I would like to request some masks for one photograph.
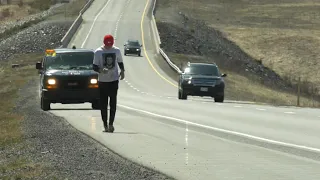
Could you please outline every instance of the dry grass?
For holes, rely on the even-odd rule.
[[[320,87],[320,28],[320,1],[304,0],[273,0],[269,1],[251,0],[177,0],[163,0],[158,8],[162,11],[165,9],[176,12],[180,11],[198,19],[204,20],[213,27],[224,32],[228,39],[232,40],[244,51],[256,59],[261,60],[264,65],[272,69],[281,76],[289,79],[301,77],[306,80],[315,84]]]
[[[14,3],[9,5],[4,5],[0,6],[0,24],[7,21],[15,21],[32,14],[38,13],[42,11],[46,10],[50,8],[50,5],[54,4],[55,1],[49,0],[21,0],[22,2],[20,5],[18,0]],[[75,18],[73,17],[78,16],[79,12],[82,8],[87,2],[87,0],[77,0],[66,4],[61,7],[56,11],[56,15],[52,17],[49,18],[52,19],[58,19],[62,17],[63,16],[70,18]]]
[[[1,164],[0,167],[0,173],[4,173],[13,172],[17,171],[18,169],[21,170],[17,173],[14,173],[14,175],[0,177],[4,180],[19,179],[32,179],[32,178],[40,175],[41,174],[42,166],[38,164],[34,164],[27,161],[26,159],[22,158],[18,158],[13,161],[9,162],[8,162],[5,164]]]
[[[0,125],[1,129],[0,138],[0,146],[2,147],[17,143],[21,140],[22,135],[20,129],[20,124],[23,118],[22,116],[12,113],[12,109],[14,106],[15,99],[17,98],[17,93],[18,89],[22,87],[25,83],[33,77],[37,75],[37,71],[35,69],[35,63],[37,60],[41,60],[41,56],[38,54],[31,54],[22,56],[21,56],[13,61],[10,61],[10,63],[1,63],[0,80],[1,78],[0,85],[1,89],[0,90],[1,101],[0,102]],[[13,69],[11,67],[11,63],[18,63],[23,67]]]
[[[220,67],[221,73],[225,73],[229,75],[225,78],[226,84],[226,99],[230,100],[243,101],[250,101],[260,103],[266,103],[276,105],[290,105],[295,106],[297,103],[297,97],[296,95],[278,91],[272,88],[264,86],[257,82],[254,82],[249,78],[241,74],[229,70],[229,68],[224,67]],[[169,56],[172,61],[179,66],[187,61],[194,62],[211,62],[211,60],[204,57],[196,56],[186,56],[188,55],[170,53]],[[315,101],[310,98],[301,97],[300,101],[300,105],[308,107],[320,107],[320,102]]]
[[[13,1],[12,4],[0,6],[0,25],[2,21],[3,22],[8,21],[13,21],[18,20],[29,15],[34,14],[40,12],[49,8],[51,4],[51,0],[15,0],[17,1]]]
[[[1,99],[0,104],[0,127],[1,131],[0,136],[0,149],[6,149],[15,148],[16,152],[22,141],[21,123],[23,119],[23,116],[13,113],[12,110],[15,104],[14,103],[17,97],[17,91],[29,80],[38,75],[35,66],[35,62],[41,60],[43,54],[23,54],[21,55],[17,55],[9,61],[4,62],[0,62],[0,95]],[[10,174],[14,174],[14,176],[1,177],[0,179],[31,179],[41,174],[42,166],[28,162],[23,155],[20,157],[7,157],[3,154],[0,153],[0,174],[3,174],[7,172]],[[4,20],[15,20],[27,15],[27,10],[31,8],[35,9],[38,12],[47,8],[43,5],[45,5],[48,0],[25,0],[24,6],[9,6],[10,9],[19,12]],[[80,10],[85,4],[87,0],[78,0],[66,5],[69,12],[67,15],[71,18],[78,15]],[[49,18],[54,20],[61,19],[61,14],[64,15],[64,7],[61,7],[56,16]],[[11,64],[20,64],[20,67],[15,69],[11,68]],[[8,7],[0,6],[0,8],[4,9]]]
[[[75,0],[77,1],[73,1],[60,7],[56,10],[56,14],[55,15],[48,18],[49,20],[53,19],[73,19],[78,16],[80,11],[84,6],[87,2],[87,0]]]
[[[35,62],[41,59],[41,55],[37,54],[30,54],[28,55],[19,56],[9,63],[1,63],[0,66],[1,67],[0,72],[0,95],[1,99],[0,104],[0,125],[1,129],[0,138],[0,147],[8,149],[15,148],[18,152],[17,146],[21,143],[23,135],[21,131],[21,123],[23,119],[23,116],[13,113],[14,103],[17,97],[17,91],[28,81],[33,77],[37,76],[37,72],[35,69]],[[13,156],[9,158],[7,157],[1,157],[0,174],[10,172],[14,172],[15,179],[23,179],[32,177],[38,175],[40,170],[40,166],[28,162],[22,157]],[[16,63],[21,65],[21,68],[11,69],[11,63]],[[4,179],[10,179],[13,177],[1,177]]]
[[[20,7],[17,5],[3,5],[5,6],[0,6],[0,23],[6,21],[11,21],[20,19],[28,15],[31,9],[29,6],[26,6]]]

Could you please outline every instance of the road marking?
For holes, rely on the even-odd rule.
[[[243,106],[237,105],[233,106],[239,108]]]
[[[265,111],[267,109],[260,108],[256,108],[256,110]]]
[[[295,112],[285,112],[283,113],[290,114],[295,114]]]
[[[87,35],[81,46],[81,48],[83,48],[86,42],[92,31],[94,26],[97,19],[107,6],[111,0],[108,0],[106,4],[105,5],[95,17],[95,18]]]
[[[179,87],[177,85],[173,83],[169,80],[167,79],[158,72],[152,63],[149,57],[148,56],[145,46],[144,36],[144,32],[143,27],[144,19],[147,9],[149,2],[149,0],[147,0],[146,6],[145,6],[143,14],[141,20],[141,34],[143,47],[145,56],[152,68],[159,76],[167,82],[175,87]]]
[[[158,114],[143,110],[134,108],[127,106],[119,104],[118,105],[118,106],[135,111],[150,115],[157,117],[164,118],[173,121],[180,122],[185,124],[186,123],[203,128],[209,129],[217,131],[231,134],[245,137],[257,140],[275,144],[290,147],[297,148],[305,150],[314,151],[320,153],[320,149],[312,147],[305,146],[296,144],[288,143],[280,141],[269,139],[252,135],[239,132],[225,129],[219,128],[201,124],[196,123],[181,119],[167,116]]]
[[[121,21],[123,14],[124,13],[122,13],[119,18],[116,24],[115,32],[114,35],[115,33],[114,37],[117,38],[117,32],[119,24],[120,20]]]

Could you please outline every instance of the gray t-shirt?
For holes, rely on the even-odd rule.
[[[98,81],[103,82],[110,82],[114,81],[119,80],[119,71],[118,62],[123,62],[121,52],[119,48],[114,46],[110,49],[106,49],[102,46],[103,47],[100,47],[95,50],[93,64],[97,65],[102,71],[104,68],[104,71],[100,73],[99,72]]]

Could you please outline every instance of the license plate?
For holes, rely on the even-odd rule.
[[[201,86],[200,91],[204,91],[204,92],[208,91],[208,88],[206,87],[202,87]]]
[[[69,86],[77,86],[79,84],[76,82],[72,83],[68,83]]]

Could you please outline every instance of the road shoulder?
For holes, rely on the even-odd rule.
[[[24,115],[24,119],[22,128],[24,133],[25,146],[29,148],[24,148],[20,151],[15,151],[10,155],[18,156],[22,154],[35,164],[41,165],[42,172],[39,174],[39,178],[52,178],[56,177],[60,178],[77,179],[161,179],[169,179],[163,175],[133,163],[113,153],[109,150],[92,139],[78,131],[70,125],[62,118],[57,117],[48,112],[41,111],[39,107],[39,101],[36,78],[25,86],[19,93],[20,97],[16,107],[16,112]]]

